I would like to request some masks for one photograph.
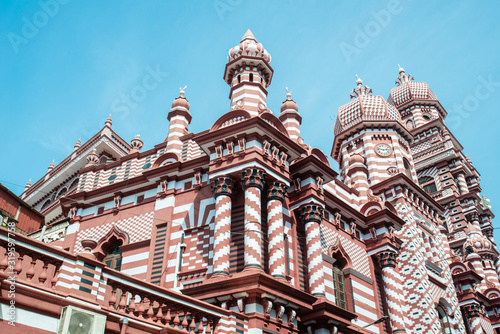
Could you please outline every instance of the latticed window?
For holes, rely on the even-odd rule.
[[[338,307],[345,309],[347,309],[346,295],[345,284],[345,279],[344,274],[342,270],[339,266],[338,262],[333,263],[333,281],[336,300],[336,303]]]
[[[117,241],[109,248],[106,256],[104,257],[103,262],[105,263],[106,267],[120,271],[121,269],[122,256],[122,252],[120,248],[121,244],[121,241]]]
[[[450,333],[451,332],[446,330],[451,328],[448,327],[450,327],[449,323],[448,318],[444,309],[443,306],[439,305],[436,307],[438,314],[441,329],[441,333],[446,334]]]

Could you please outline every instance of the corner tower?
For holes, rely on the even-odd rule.
[[[368,185],[371,186],[386,179],[394,174],[403,173],[416,183],[416,177],[409,145],[411,135],[401,122],[401,117],[397,109],[392,105],[386,102],[382,96],[372,96],[372,89],[367,86],[363,86],[363,81],[357,77],[357,86],[352,92],[351,96],[353,100],[339,108],[334,131],[335,137],[331,157],[338,161],[342,180],[347,184],[353,186],[357,183],[353,180],[357,174],[350,171],[354,166],[348,162],[355,155],[360,155],[367,168]]]
[[[256,39],[250,30],[247,30],[239,44],[229,50],[228,61],[225,68],[224,77],[225,81],[231,88],[229,97],[231,101],[231,110],[239,109],[243,109],[249,112],[251,116],[256,116],[266,110],[267,89],[272,81],[273,70],[270,65],[271,60],[271,56]]]

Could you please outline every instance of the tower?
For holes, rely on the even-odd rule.
[[[395,174],[403,173],[410,179],[416,182],[416,175],[414,170],[408,142],[410,141],[411,135],[408,130],[404,127],[398,110],[381,96],[372,96],[372,89],[367,86],[363,86],[363,81],[358,77],[356,81],[357,86],[352,92],[351,96],[353,100],[339,108],[334,131],[335,137],[331,156],[339,162],[341,178],[348,184],[354,184],[351,180],[352,176],[349,171],[354,165],[349,163],[350,157],[356,154],[361,156],[365,160],[368,176],[368,184],[371,186],[386,179]]]
[[[231,87],[229,96],[232,110],[244,108],[251,116],[255,116],[266,110],[267,88],[271,83],[273,73],[273,69],[270,65],[271,60],[271,56],[264,48],[260,42],[259,44],[249,28],[238,45],[229,50],[228,61],[224,73],[224,81]]]

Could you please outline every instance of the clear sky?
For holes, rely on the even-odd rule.
[[[79,138],[85,141],[101,128],[110,113],[113,118],[113,129],[128,142],[138,133],[148,149],[163,141],[168,131],[167,113],[181,86],[187,85],[186,96],[190,102],[193,119],[189,128],[193,133],[204,130],[229,109],[229,88],[222,78],[228,50],[238,44],[248,27],[272,56],[274,75],[269,91],[268,106],[276,115],[285,96],[285,86],[289,87],[303,117],[302,136],[309,145],[322,149],[329,156],[333,140],[333,129],[338,107],[348,102],[357,74],[373,89],[374,94],[387,98],[397,76],[399,64],[418,81],[427,82],[449,114],[446,122],[480,173],[483,193],[490,198],[493,211],[500,212],[499,139],[500,70],[499,59],[500,1],[300,1],[294,0],[272,1],[217,0],[201,1],[89,1],[65,0],[15,1],[1,0],[0,5],[0,141],[2,145],[1,182],[19,195],[30,178],[35,181],[44,175],[52,159],[57,164],[68,155]],[[155,71],[157,84],[126,102],[123,96],[130,96],[144,86],[143,78]],[[500,229],[500,220],[496,219],[494,226]]]

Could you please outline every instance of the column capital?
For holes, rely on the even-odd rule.
[[[465,313],[468,318],[472,318],[479,317],[481,310],[480,306],[478,304],[472,303],[474,304],[465,305],[464,308]]]
[[[220,176],[212,179],[212,187],[214,191],[214,197],[216,198],[221,195],[229,196],[231,197],[232,196],[233,188],[235,181],[235,180],[229,177],[225,176]]]
[[[251,187],[256,187],[262,190],[263,185],[264,183],[264,179],[266,175],[265,171],[259,168],[255,167],[250,167],[242,170],[241,175],[242,173],[242,180],[241,178],[242,185],[244,189]]]
[[[396,253],[393,251],[383,251],[378,254],[378,258],[381,268],[385,268],[388,267],[395,268],[396,264]]]
[[[274,199],[283,202],[285,195],[286,192],[288,188],[283,182],[275,181],[270,181],[272,182],[268,182],[268,199]]]
[[[304,223],[315,222],[320,223],[323,215],[323,210],[324,210],[322,206],[318,204],[308,204],[301,207],[300,208],[301,219],[302,219]]]

